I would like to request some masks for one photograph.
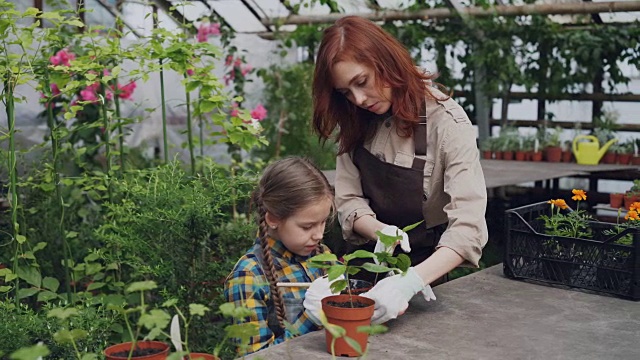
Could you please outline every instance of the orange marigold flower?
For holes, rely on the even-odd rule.
[[[629,220],[634,221],[640,220],[640,217],[637,211],[635,210],[630,210],[625,217],[625,220]]]
[[[634,210],[636,211],[640,210],[640,202],[634,202],[630,205],[629,210],[634,211]]]
[[[586,193],[584,190],[578,189],[573,189],[572,192],[574,195],[572,198],[572,200],[577,201],[582,200],[586,200],[587,198]]]
[[[565,201],[564,199],[552,199],[547,202],[563,210],[568,208],[568,206]]]

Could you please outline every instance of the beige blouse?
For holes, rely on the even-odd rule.
[[[448,223],[447,229],[442,236],[437,247],[449,247],[466,260],[463,265],[477,267],[484,246],[489,238],[485,216],[487,200],[486,188],[476,143],[476,132],[464,110],[452,99],[441,101],[428,99],[426,107],[427,137],[427,147],[426,164],[424,170],[424,194],[427,198],[422,209],[426,227],[430,228],[439,224]],[[363,197],[359,171],[352,161],[353,153],[345,153],[337,157],[335,189],[339,220],[346,240],[355,243],[362,243],[369,241],[353,231],[353,223],[359,218],[366,215],[376,216],[369,206],[368,198]],[[372,140],[364,145],[367,150],[384,161],[400,166],[411,167],[414,156],[414,138],[400,137],[397,132],[396,121],[390,118],[380,122],[376,133]]]

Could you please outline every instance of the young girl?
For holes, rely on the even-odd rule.
[[[255,323],[259,329],[259,335],[252,337],[247,348],[239,348],[239,353],[250,353],[285,340],[290,337],[319,329],[317,321],[321,298],[331,294],[323,269],[309,267],[306,262],[310,257],[329,250],[321,243],[327,221],[333,211],[333,192],[325,176],[309,161],[295,156],[274,162],[266,168],[252,199],[258,212],[259,235],[254,245],[237,263],[225,284],[225,298],[230,302],[247,307],[253,311],[250,317],[235,321]],[[276,286],[276,283],[313,282],[309,290],[309,298],[305,301],[306,287]],[[285,322],[292,324],[293,333],[285,328]]]

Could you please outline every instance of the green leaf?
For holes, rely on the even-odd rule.
[[[24,289],[19,289],[17,292],[17,298],[20,299],[26,298],[32,296],[40,291],[40,289],[36,288],[22,288]]]
[[[329,253],[324,253],[315,256],[309,259],[310,262],[337,262],[338,260],[335,254]]]
[[[69,343],[70,344],[87,336],[87,332],[81,329],[77,329],[69,330],[63,329],[58,331],[54,335],[54,340],[61,344]]]
[[[30,7],[22,14],[24,18],[25,17],[32,17],[38,14],[39,13],[39,9],[31,7]]]
[[[399,254],[396,259],[397,259],[397,263],[394,265],[403,272],[407,271],[411,265],[411,261],[410,257],[406,254]]]
[[[42,287],[46,289],[53,291],[51,292],[56,292],[58,289],[60,284],[58,280],[55,278],[49,277],[45,277],[42,281]]]
[[[156,288],[157,288],[157,284],[153,281],[141,281],[139,282],[135,282],[129,285],[129,286],[126,290],[126,292],[130,292],[128,293],[139,291],[145,291],[152,290]]]
[[[37,344],[33,346],[20,348],[20,349],[14,352],[10,355],[10,359],[19,360],[36,360],[42,357],[43,358],[51,353],[46,346]]]
[[[371,252],[364,250],[356,250],[356,251],[350,254],[343,256],[343,259],[347,262],[353,259],[358,258],[372,258],[370,259],[376,258],[376,255]]]
[[[211,310],[207,307],[203,305],[199,304],[189,304],[189,310],[191,315],[194,316],[204,316],[206,312],[210,311]]]
[[[343,290],[347,288],[347,280],[345,279],[340,279],[342,280],[337,280],[332,283],[331,283],[330,287],[332,292],[335,293],[339,293],[343,291]]]
[[[158,328],[163,329],[167,327],[171,319],[170,315],[166,311],[158,309],[152,309],[147,313],[140,316],[138,323],[143,326],[150,330],[154,328]]]
[[[171,307],[177,304],[178,302],[179,301],[175,298],[170,298],[172,299],[169,299],[162,304],[162,307]]]
[[[341,275],[343,275],[346,271],[347,267],[344,265],[338,264],[330,267],[328,271],[328,281],[332,281],[336,279]]]
[[[99,289],[105,286],[106,284],[102,282],[93,282],[87,286],[87,291],[91,291]]]
[[[413,229],[425,221],[423,220],[422,220],[418,222],[407,226],[402,229],[402,231],[407,232],[408,232]]]
[[[40,287],[42,282],[42,278],[40,272],[37,268],[30,266],[18,266],[16,273],[20,279],[27,281],[25,282],[36,287]]]
[[[66,24],[73,26],[79,27],[81,28],[85,26],[85,24],[81,21],[78,19],[73,19],[65,21]]]
[[[387,327],[383,325],[373,325],[369,326],[358,326],[356,330],[356,332],[362,333],[366,333],[370,335],[380,334],[384,333],[388,331]]]
[[[354,339],[350,337],[346,336],[345,335],[344,339],[358,354],[362,355],[362,349],[359,343]]]
[[[37,301],[40,302],[47,302],[58,297],[58,294],[54,292],[48,290],[44,290],[40,292],[39,292],[37,296]]]
[[[25,236],[23,235],[18,234],[17,236],[16,234],[16,239],[19,244],[24,244],[26,241],[27,240]]]
[[[52,12],[42,12],[44,13],[40,14],[40,18],[45,19],[52,20],[56,20],[60,21],[64,20],[62,16],[56,11]]]
[[[57,318],[61,320],[64,320],[70,317],[76,316],[80,315],[78,309],[74,308],[53,308],[47,313],[47,317],[49,318],[53,317]]]
[[[374,263],[364,263],[361,267],[367,271],[377,273],[384,273],[392,270],[392,269],[386,266],[380,265],[378,265]]]
[[[199,109],[201,113],[207,113],[212,111],[216,108],[218,104],[216,103],[204,100],[202,100],[199,105]]]
[[[0,293],[5,293],[11,290],[13,288],[10,286],[0,286]]]

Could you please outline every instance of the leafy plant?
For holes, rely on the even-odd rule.
[[[331,283],[331,288],[332,292],[337,293],[347,289],[350,299],[353,308],[353,302],[351,289],[348,285],[350,275],[354,275],[363,270],[375,273],[386,273],[390,272],[405,273],[409,268],[411,264],[410,258],[405,254],[402,253],[396,256],[386,251],[373,253],[365,250],[357,250],[352,253],[344,255],[340,260],[336,255],[331,253],[325,253],[317,255],[309,259],[309,266],[327,269],[328,279]],[[392,248],[398,241],[402,240],[402,236],[396,234],[395,236],[387,235],[377,230],[376,234],[387,248]],[[357,258],[368,259],[376,259],[379,264],[367,262],[361,265],[353,265],[349,262]],[[402,231],[407,232],[419,225],[422,221],[403,228]]]

